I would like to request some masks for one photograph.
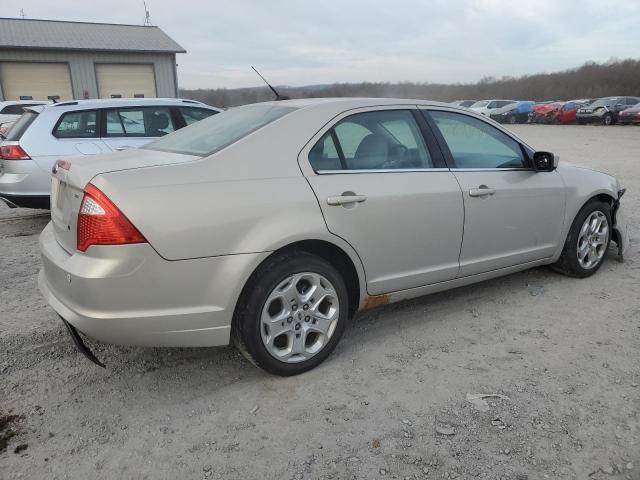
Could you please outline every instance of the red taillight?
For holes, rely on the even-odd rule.
[[[117,245],[137,243],[145,243],[146,240],[117,207],[97,188],[90,183],[85,187],[84,195],[78,216],[77,235],[77,249],[84,252],[92,245]]]
[[[0,147],[0,158],[7,160],[27,160],[31,158],[24,150],[20,145],[5,145]]]

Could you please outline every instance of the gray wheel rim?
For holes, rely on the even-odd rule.
[[[597,266],[604,256],[608,244],[609,236],[609,226],[608,221],[603,212],[596,210],[590,214],[584,222],[579,233],[577,243],[577,255],[578,261],[582,268],[587,269],[591,269]]]
[[[335,331],[340,314],[338,297],[334,287],[324,276],[313,272],[303,272],[291,275],[277,285],[268,296],[262,310],[260,322],[261,338],[266,349],[274,358],[287,363],[297,363],[308,359],[318,354],[328,343]]]

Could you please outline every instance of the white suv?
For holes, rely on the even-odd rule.
[[[217,113],[222,110],[192,100],[172,99],[115,99],[111,100],[83,100],[28,107],[7,133],[6,138],[0,145],[0,198],[10,206],[49,208],[51,170],[57,159],[77,156],[101,154],[143,146],[150,141]]]

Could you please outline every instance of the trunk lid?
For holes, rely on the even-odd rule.
[[[84,194],[84,188],[95,177],[104,173],[182,163],[200,158],[186,155],[148,150],[137,150],[133,149],[111,154],[80,157],[74,157],[66,161],[60,161],[55,164],[52,171],[51,200],[51,215],[55,236],[59,244],[69,253],[74,253],[77,249],[77,219]]]

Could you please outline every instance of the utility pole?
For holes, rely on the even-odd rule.
[[[143,1],[145,12],[145,19],[143,25],[146,26],[151,26],[153,25],[151,21],[150,14],[149,9],[148,11],[146,4],[146,0],[144,3]]]

